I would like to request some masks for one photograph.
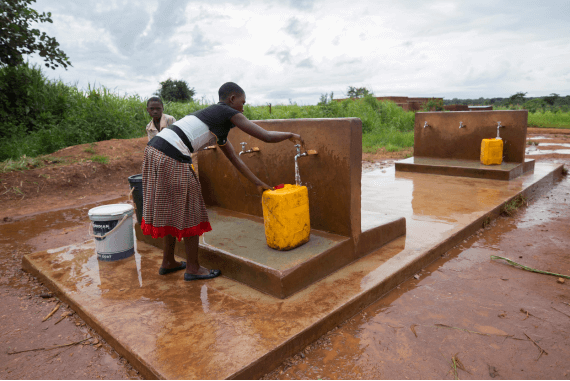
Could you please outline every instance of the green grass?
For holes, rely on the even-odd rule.
[[[84,149],[84,152],[94,154],[96,153],[95,146],[96,148],[96,144],[95,143],[91,143],[88,147]]]
[[[505,215],[506,216],[511,216],[521,207],[525,205],[528,205],[528,201],[527,198],[522,195],[519,195],[515,197],[510,201],[504,204],[501,209],[501,214]]]
[[[550,128],[559,128],[570,129],[570,112],[565,113],[560,111],[555,112],[549,111],[542,112],[538,111],[534,113],[529,112],[528,119],[528,125],[533,127]]]
[[[37,167],[41,162],[41,160],[37,158],[29,158],[25,156],[15,160],[9,159],[5,161],[0,163],[0,173],[3,173],[13,171],[18,171],[30,168],[31,167]]]
[[[245,106],[244,115],[252,120],[283,119],[312,118],[337,118],[356,117],[362,120],[363,128],[363,152],[375,152],[381,148],[385,148],[389,153],[413,146],[414,133],[413,132],[415,116],[414,112],[406,112],[391,101],[378,101],[373,96],[358,100],[346,100],[342,102],[333,101],[329,103],[312,106],[286,105],[274,105],[270,115],[268,106]]]
[[[120,95],[103,87],[80,90],[76,86],[64,84],[60,81],[51,81],[46,78],[39,67],[23,65],[16,68],[0,67],[0,88],[5,89],[0,94],[0,112],[3,122],[0,126],[0,162],[4,162],[0,168],[22,169],[37,165],[29,162],[30,158],[50,154],[66,147],[82,144],[113,139],[126,139],[146,136],[145,127],[150,119],[146,111],[146,102],[137,95]],[[301,106],[296,104],[272,106],[271,113],[268,106],[245,106],[244,115],[251,120],[314,118],[337,118],[356,117],[362,119],[363,131],[363,148],[367,153],[383,148],[390,152],[413,146],[414,113],[404,111],[390,101],[379,101],[370,96],[359,100],[331,101],[316,105]],[[209,105],[205,102],[171,102],[165,104],[165,112],[179,119]],[[87,153],[96,154],[95,145],[84,148]]]
[[[103,164],[107,164],[109,160],[110,159],[106,156],[99,155],[95,155],[90,158],[91,161],[96,162]]]

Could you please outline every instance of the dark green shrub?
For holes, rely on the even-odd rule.
[[[179,101],[192,101],[192,97],[196,94],[194,88],[190,89],[186,81],[180,80],[173,80],[169,78],[166,81],[160,82],[161,88],[154,93],[164,101],[170,101],[174,102]]]

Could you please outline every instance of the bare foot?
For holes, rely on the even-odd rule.
[[[194,269],[187,267],[186,269],[186,273],[193,275],[208,275],[210,274],[210,270],[200,266],[199,270],[196,272],[194,267]]]

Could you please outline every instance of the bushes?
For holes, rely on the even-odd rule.
[[[381,147],[385,147],[389,150],[396,151],[406,147],[413,147],[413,133],[415,116],[414,112],[407,112],[391,101],[378,101],[374,96],[367,96],[360,99],[354,100],[350,99],[339,102],[335,101],[323,102],[315,106],[281,105],[272,106],[272,111],[270,115],[268,106],[260,106],[254,107],[246,105],[244,109],[244,115],[252,120],[275,119],[313,118],[332,118],[357,117],[361,119],[363,124],[363,151],[372,153]]]
[[[138,96],[120,96],[103,87],[82,91],[73,86],[47,80],[38,67],[25,64],[17,67],[0,67],[0,161],[19,158],[23,156],[32,157],[51,153],[68,146],[118,138],[118,139],[141,137],[146,134],[145,127],[149,121],[145,102]],[[365,151],[373,151],[383,146],[393,150],[413,146],[414,113],[404,111],[392,102],[376,100],[372,95],[360,99],[338,102],[333,100],[312,106],[300,106],[296,104],[272,106],[270,114],[268,106],[245,106],[244,115],[252,120],[277,119],[359,117],[363,123],[363,142]],[[209,105],[205,103],[188,101],[184,102],[167,102],[164,106],[165,112],[179,119]]]
[[[529,109],[528,120],[528,125],[531,126],[543,127],[566,128],[570,128],[570,113],[564,112],[560,109],[554,111],[547,111],[531,113]]]
[[[144,103],[138,96],[122,97],[104,88],[90,89],[85,92],[59,82],[53,82],[46,79],[39,68],[25,64],[17,67],[0,67],[0,115],[2,122],[0,126],[0,160],[15,159],[23,155],[32,156],[51,153],[67,146],[117,138],[128,138],[144,136],[145,126],[148,122]]]
[[[56,123],[63,118],[68,94],[68,88],[60,82],[53,83],[44,78],[40,69],[23,64],[15,67],[0,67],[0,118],[2,122],[0,126],[0,140],[16,134],[33,132],[42,129],[43,126]]]

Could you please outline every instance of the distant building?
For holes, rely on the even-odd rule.
[[[449,111],[469,111],[469,106],[465,105],[457,104],[453,104],[455,105],[446,105],[444,106],[444,110]]]
[[[430,100],[443,101],[443,98],[411,98],[404,96],[383,96],[381,97],[376,97],[377,100],[386,100],[394,102],[404,110],[407,111],[418,111]],[[335,99],[336,101],[341,102],[351,98],[346,98],[344,99]]]
[[[468,106],[469,111],[482,111],[493,110],[493,106],[491,105],[486,105],[484,106]]]

